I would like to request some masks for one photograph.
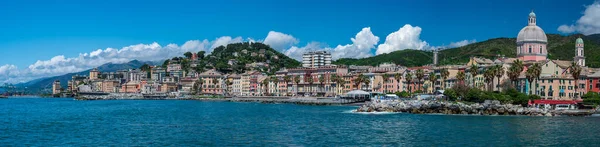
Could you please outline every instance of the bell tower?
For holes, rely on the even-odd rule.
[[[583,67],[585,66],[584,46],[584,44],[583,40],[579,37],[580,38],[577,38],[575,47],[576,49],[574,60],[575,63],[580,66]]]

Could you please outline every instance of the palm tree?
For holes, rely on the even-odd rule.
[[[410,84],[412,84],[413,78],[411,73],[409,72],[404,76],[406,77],[405,80],[406,80],[408,85],[410,86],[408,86],[409,90],[409,93],[412,93],[412,87],[411,89]],[[414,83],[413,86],[414,88]]]
[[[325,86],[324,84],[325,82],[325,75],[320,76],[318,79],[319,84],[320,82],[320,86],[319,90],[323,90]]]
[[[233,83],[233,82],[229,80],[225,80],[225,84],[227,85],[226,90],[228,94],[230,90],[231,91],[229,88],[229,85],[230,87]]]
[[[283,79],[285,83],[286,88],[286,92],[288,88],[288,83],[289,83],[293,80],[290,78],[293,78],[289,75],[285,75],[283,78]],[[287,91],[286,94],[287,96]]]
[[[435,85],[434,87],[436,80],[437,82],[437,77],[434,73],[430,73],[428,79],[431,83],[431,87],[432,87],[434,91],[435,89]]]
[[[458,72],[456,77],[459,82],[463,84],[464,84],[465,76],[465,72],[461,71]]]
[[[575,92],[577,96],[575,97],[577,98],[581,96],[579,94],[578,91],[579,86],[578,88],[579,79],[581,72],[582,68],[578,65],[576,64],[578,63],[573,62],[569,68],[570,68],[570,72],[572,76],[575,81]]]
[[[368,90],[371,80],[370,81],[369,77],[365,76],[361,77],[363,78],[362,82],[363,81],[364,84],[365,82],[365,88],[368,88],[365,90],[369,91],[369,88]]]
[[[299,84],[300,80],[300,76],[298,75],[296,75],[294,79],[294,83],[296,84],[296,93],[295,93],[297,96],[298,92]]]
[[[270,79],[269,78],[265,78],[262,82],[263,87],[264,91],[264,95],[267,96],[268,94],[268,89],[269,91],[268,86],[268,85],[270,81]]]
[[[479,68],[476,64],[472,64],[470,68],[469,73],[471,74],[472,80],[472,85],[471,85],[474,89],[475,87],[475,78],[478,74],[478,70]]]
[[[197,94],[201,91],[202,87],[201,88],[202,82],[204,80],[200,79],[198,79],[194,82],[193,87],[193,92],[191,93],[196,94]]]
[[[396,89],[400,90],[400,83],[402,78],[402,74],[398,73],[396,73],[395,75],[394,73],[394,78],[397,82],[398,83],[397,87],[399,87]]]
[[[490,92],[492,88],[493,82],[492,82],[495,76],[495,70],[494,68],[490,68],[486,70],[483,75],[485,79],[485,80],[488,84],[487,83],[488,89]]]
[[[537,86],[538,84],[538,80],[541,74],[541,68],[540,64],[536,63],[532,65],[530,69],[527,70],[532,70],[533,75],[536,83],[536,89],[539,87]],[[537,90],[536,90],[536,94],[537,94]]]
[[[218,79],[217,78],[213,78],[212,81],[213,87],[215,91],[215,93],[216,95],[216,91],[218,87],[217,83],[218,85]]]
[[[509,70],[509,77],[515,86],[517,85],[517,82],[520,75],[523,71],[523,63],[522,61],[517,59],[513,61],[512,65]]]
[[[425,74],[423,70],[422,69],[418,69],[416,72],[416,76],[418,80],[417,82],[419,87],[418,86],[418,90],[421,90],[422,92],[421,87],[421,82],[425,76],[424,74]]]
[[[308,84],[308,88],[307,88],[309,93],[310,91],[312,94],[312,89],[313,91],[312,86],[312,85],[314,82],[314,80],[312,76],[310,75],[309,75],[305,78],[307,78],[307,81],[306,81]]]
[[[535,74],[533,70],[527,70],[526,73],[526,79],[528,80],[529,84],[529,95],[533,94],[532,93],[532,83],[535,78]]]
[[[339,92],[340,87],[344,86],[346,83],[346,81],[341,77],[336,75],[335,82],[337,83],[336,86],[336,87],[338,90]]]
[[[441,77],[443,81],[441,82],[443,83],[442,86],[443,84],[442,88],[445,89],[445,82],[449,75],[449,73],[448,69],[445,68],[441,70],[440,73]]]
[[[386,73],[387,74],[384,74],[382,75],[384,88],[384,93],[387,93],[387,86],[386,83],[387,85],[387,80],[389,80],[390,76],[390,75]]]
[[[278,83],[279,85],[279,81],[278,77],[275,76],[271,77],[271,82],[272,80],[275,86],[275,91],[277,94],[278,96],[279,94],[279,88]]]
[[[495,73],[494,73],[497,78],[497,82],[498,81],[496,86],[498,89],[499,92],[500,90],[499,91],[500,80],[505,73],[504,67],[501,65],[496,65],[495,68]]]

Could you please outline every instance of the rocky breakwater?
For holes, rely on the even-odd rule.
[[[539,116],[556,116],[560,115],[583,116],[591,115],[594,112],[571,111],[573,112],[563,111],[547,110],[535,108],[522,107],[521,105],[502,104],[498,101],[487,101],[484,103],[476,103],[468,104],[460,102],[437,101],[419,100],[407,100],[405,101],[395,101],[373,102],[369,102],[359,107],[355,112],[401,112],[419,114],[453,114],[476,115],[516,115]]]

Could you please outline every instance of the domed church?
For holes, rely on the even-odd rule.
[[[517,59],[524,61],[545,61],[547,58],[547,37],[544,31],[540,27],[536,25],[536,15],[533,11],[529,14],[528,25],[523,28],[518,34],[516,42],[517,44]]]

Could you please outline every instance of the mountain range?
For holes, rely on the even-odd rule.
[[[28,82],[16,84],[13,86],[20,87],[26,87],[33,92],[37,92],[45,90],[52,87],[52,83],[58,79],[61,83],[61,87],[67,87],[67,81],[71,80],[73,75],[89,75],[89,71],[92,69],[87,70],[75,73],[70,73],[58,76],[49,77],[37,79]],[[102,66],[97,67],[99,71],[108,72],[114,72],[119,70],[134,69],[138,68],[144,64],[155,65],[160,62],[141,61],[135,60],[125,63],[117,64],[113,63],[109,63],[101,65]]]
[[[499,55],[507,57],[516,57],[516,38],[496,38],[467,45],[461,47],[445,49],[439,52],[439,64],[443,65],[458,64],[464,64],[468,62],[471,57],[481,57],[491,59],[495,58]],[[575,54],[575,40],[580,36],[584,41],[584,51],[586,59],[586,65],[595,68],[600,68],[600,34],[588,35],[575,34],[567,36],[563,36],[556,34],[547,34],[548,40],[547,50],[549,59],[567,60],[572,61]],[[400,50],[385,54],[382,54],[370,57],[358,59],[346,58],[339,59],[333,62],[333,64],[344,65],[367,65],[376,66],[382,63],[392,62],[396,64],[410,67],[415,66],[421,66],[429,64],[432,64],[433,53],[431,51],[408,49]]]

